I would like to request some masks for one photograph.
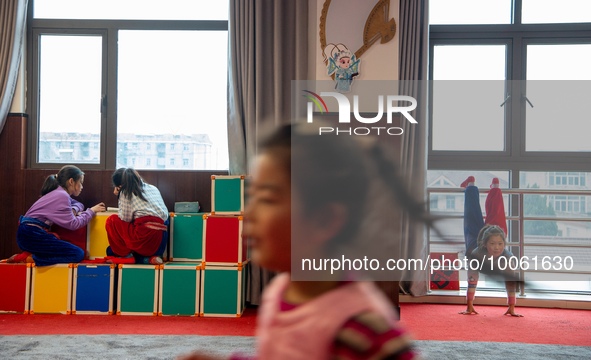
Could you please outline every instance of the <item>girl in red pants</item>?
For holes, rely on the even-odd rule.
[[[112,180],[114,187],[114,194],[118,196],[118,214],[110,216],[106,222],[106,230],[110,247],[107,250],[108,261],[114,263],[135,263],[137,258],[144,258],[151,264],[157,265],[163,262],[161,256],[165,247],[165,234],[167,230],[168,212],[167,208],[158,189],[154,186],[144,182],[138,172],[131,168],[120,168],[113,173]]]
[[[485,263],[474,269],[471,265],[468,270],[467,306],[466,310],[459,313],[465,315],[478,314],[473,305],[477,285],[479,278],[479,271],[498,277],[504,278],[506,287],[508,309],[504,314],[522,318],[521,314],[515,313],[517,278],[516,274],[510,271],[505,272],[500,270],[499,264],[507,264],[514,255],[506,247],[507,228],[503,197],[499,184],[499,178],[492,179],[491,189],[488,194],[485,202],[486,214],[486,220],[483,219],[480,204],[478,188],[474,185],[475,179],[471,175],[461,186],[466,188],[465,195],[464,223],[466,246],[466,257]]]

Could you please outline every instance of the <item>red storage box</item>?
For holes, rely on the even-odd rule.
[[[431,253],[430,256],[432,262],[434,259],[438,260],[441,265],[439,269],[434,270],[431,275],[430,288],[432,290],[459,290],[459,271],[454,269],[454,259],[457,266],[458,262],[458,253]]]
[[[243,216],[228,216],[206,215],[203,227],[204,235],[204,245],[203,252],[204,262],[208,265],[235,266],[242,265],[247,259],[247,251],[246,242],[243,242],[241,237],[243,220]]]
[[[2,279],[0,290],[0,313],[16,313],[29,314],[29,306],[31,286],[31,268],[32,264],[26,264],[22,263],[14,264],[0,263],[0,279]]]
[[[51,229],[51,231],[57,234],[60,239],[67,241],[77,246],[86,251],[87,249],[87,226],[85,226],[76,230],[70,230],[59,226],[54,224]]]

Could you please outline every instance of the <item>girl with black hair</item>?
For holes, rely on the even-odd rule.
[[[23,253],[11,256],[6,262],[34,262],[38,267],[60,263],[77,263],[82,261],[85,256],[84,250],[77,246],[60,239],[53,233],[49,231],[53,223],[68,230],[76,230],[87,225],[97,212],[101,212],[106,210],[104,203],[100,203],[86,210],[83,204],[71,197],[79,195],[83,189],[84,173],[78,167],[71,165],[66,165],[56,174],[49,175],[45,180],[41,190],[41,196],[19,220],[19,226],[17,232],[17,242]]]
[[[352,278],[355,274],[340,274],[337,278],[325,273],[318,273],[316,281],[294,280],[294,264],[299,264],[298,258],[332,257],[337,247],[355,242],[364,217],[363,206],[368,196],[367,190],[370,179],[365,164],[369,159],[358,144],[345,136],[318,136],[318,129],[310,129],[304,125],[290,125],[281,127],[258,148],[259,153],[248,187],[248,199],[244,218],[243,237],[249,240],[252,261],[261,266],[279,273],[264,290],[262,304],[258,311],[256,358],[261,360],[272,359],[411,359],[416,357],[409,335],[398,326],[396,310],[375,283]],[[411,200],[409,195],[403,193],[401,203],[411,216],[419,215],[420,206]],[[179,358],[185,360],[216,359],[209,355],[196,352]],[[234,353],[231,360],[249,358]],[[373,152],[372,157],[378,161],[383,154]],[[394,189],[398,196],[407,188]],[[399,182],[392,183],[388,177],[387,183],[397,187]]]
[[[114,193],[118,198],[118,214],[109,216],[105,225],[109,243],[107,250],[107,261],[113,263],[136,263],[139,257],[140,261],[156,265],[164,263],[161,257],[166,245],[167,222],[169,214],[160,192],[156,187],[144,181],[136,170],[129,168],[120,168],[113,173],[112,178]]]

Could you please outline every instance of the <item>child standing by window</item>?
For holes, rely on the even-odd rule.
[[[357,282],[351,277],[336,279],[319,275],[318,281],[292,281],[292,262],[299,258],[324,258],[333,256],[335,247],[354,240],[361,222],[368,180],[361,149],[352,140],[342,136],[319,137],[317,131],[307,132],[300,126],[283,126],[261,145],[248,190],[248,199],[242,236],[250,241],[252,261],[263,267],[279,272],[265,289],[257,320],[257,359],[332,359],[341,357],[351,359],[410,359],[416,356],[408,335],[396,324],[397,315],[390,302],[373,282]],[[181,359],[215,359],[207,355],[196,353],[185,356]],[[245,359],[235,354],[231,359]]]
[[[110,247],[107,250],[107,261],[113,263],[137,263],[134,255],[144,260],[140,261],[155,265],[163,263],[162,257],[166,244],[165,233],[167,229],[166,223],[169,215],[167,208],[158,189],[154,186],[143,181],[138,172],[131,168],[120,168],[113,173],[112,180],[114,187],[114,194],[118,196],[118,214],[109,216],[105,225]]]
[[[97,212],[106,211],[105,205],[101,203],[85,210],[83,204],[75,200],[70,196],[78,196],[83,189],[84,173],[78,167],[71,165],[66,165],[56,174],[47,177],[41,189],[41,196],[19,220],[19,226],[17,232],[17,242],[23,253],[11,256],[6,262],[34,262],[38,267],[60,263],[76,263],[82,261],[85,255],[83,249],[66,241],[59,239],[54,233],[48,232],[53,223],[69,230],[76,230],[87,225]]]
[[[472,251],[469,258],[484,262],[483,267],[493,273],[498,266],[499,258],[504,257],[508,264],[513,254],[505,248],[506,246],[505,234],[502,228],[496,225],[485,225],[481,230],[478,236],[478,247]],[[468,268],[467,309],[459,313],[464,315],[479,314],[475,310],[473,304],[476,289],[479,278],[479,272]],[[505,283],[507,294],[508,309],[504,314],[518,317],[524,316],[515,312],[516,296],[516,281],[506,279]],[[515,274],[507,273],[507,278],[515,278]]]

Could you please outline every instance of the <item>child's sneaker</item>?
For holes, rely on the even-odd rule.
[[[32,258],[32,254],[28,252],[24,251],[23,252],[19,254],[15,254],[6,260],[7,263],[30,263],[34,262]]]
[[[163,261],[161,257],[157,256],[153,256],[149,258],[149,263],[153,265],[159,265],[163,264]]]
[[[493,178],[491,183],[490,188],[498,188],[499,186],[499,179],[497,178]]]
[[[118,264],[135,264],[136,262],[134,257],[131,254],[125,257],[109,256],[105,257],[107,263]]]
[[[107,263],[108,259],[104,257],[103,258],[87,259],[82,260],[80,263],[98,264],[102,264]]]
[[[465,188],[469,186],[474,185],[475,181],[475,180],[474,176],[468,176],[468,178],[463,182],[462,182],[460,186],[463,188]]]

